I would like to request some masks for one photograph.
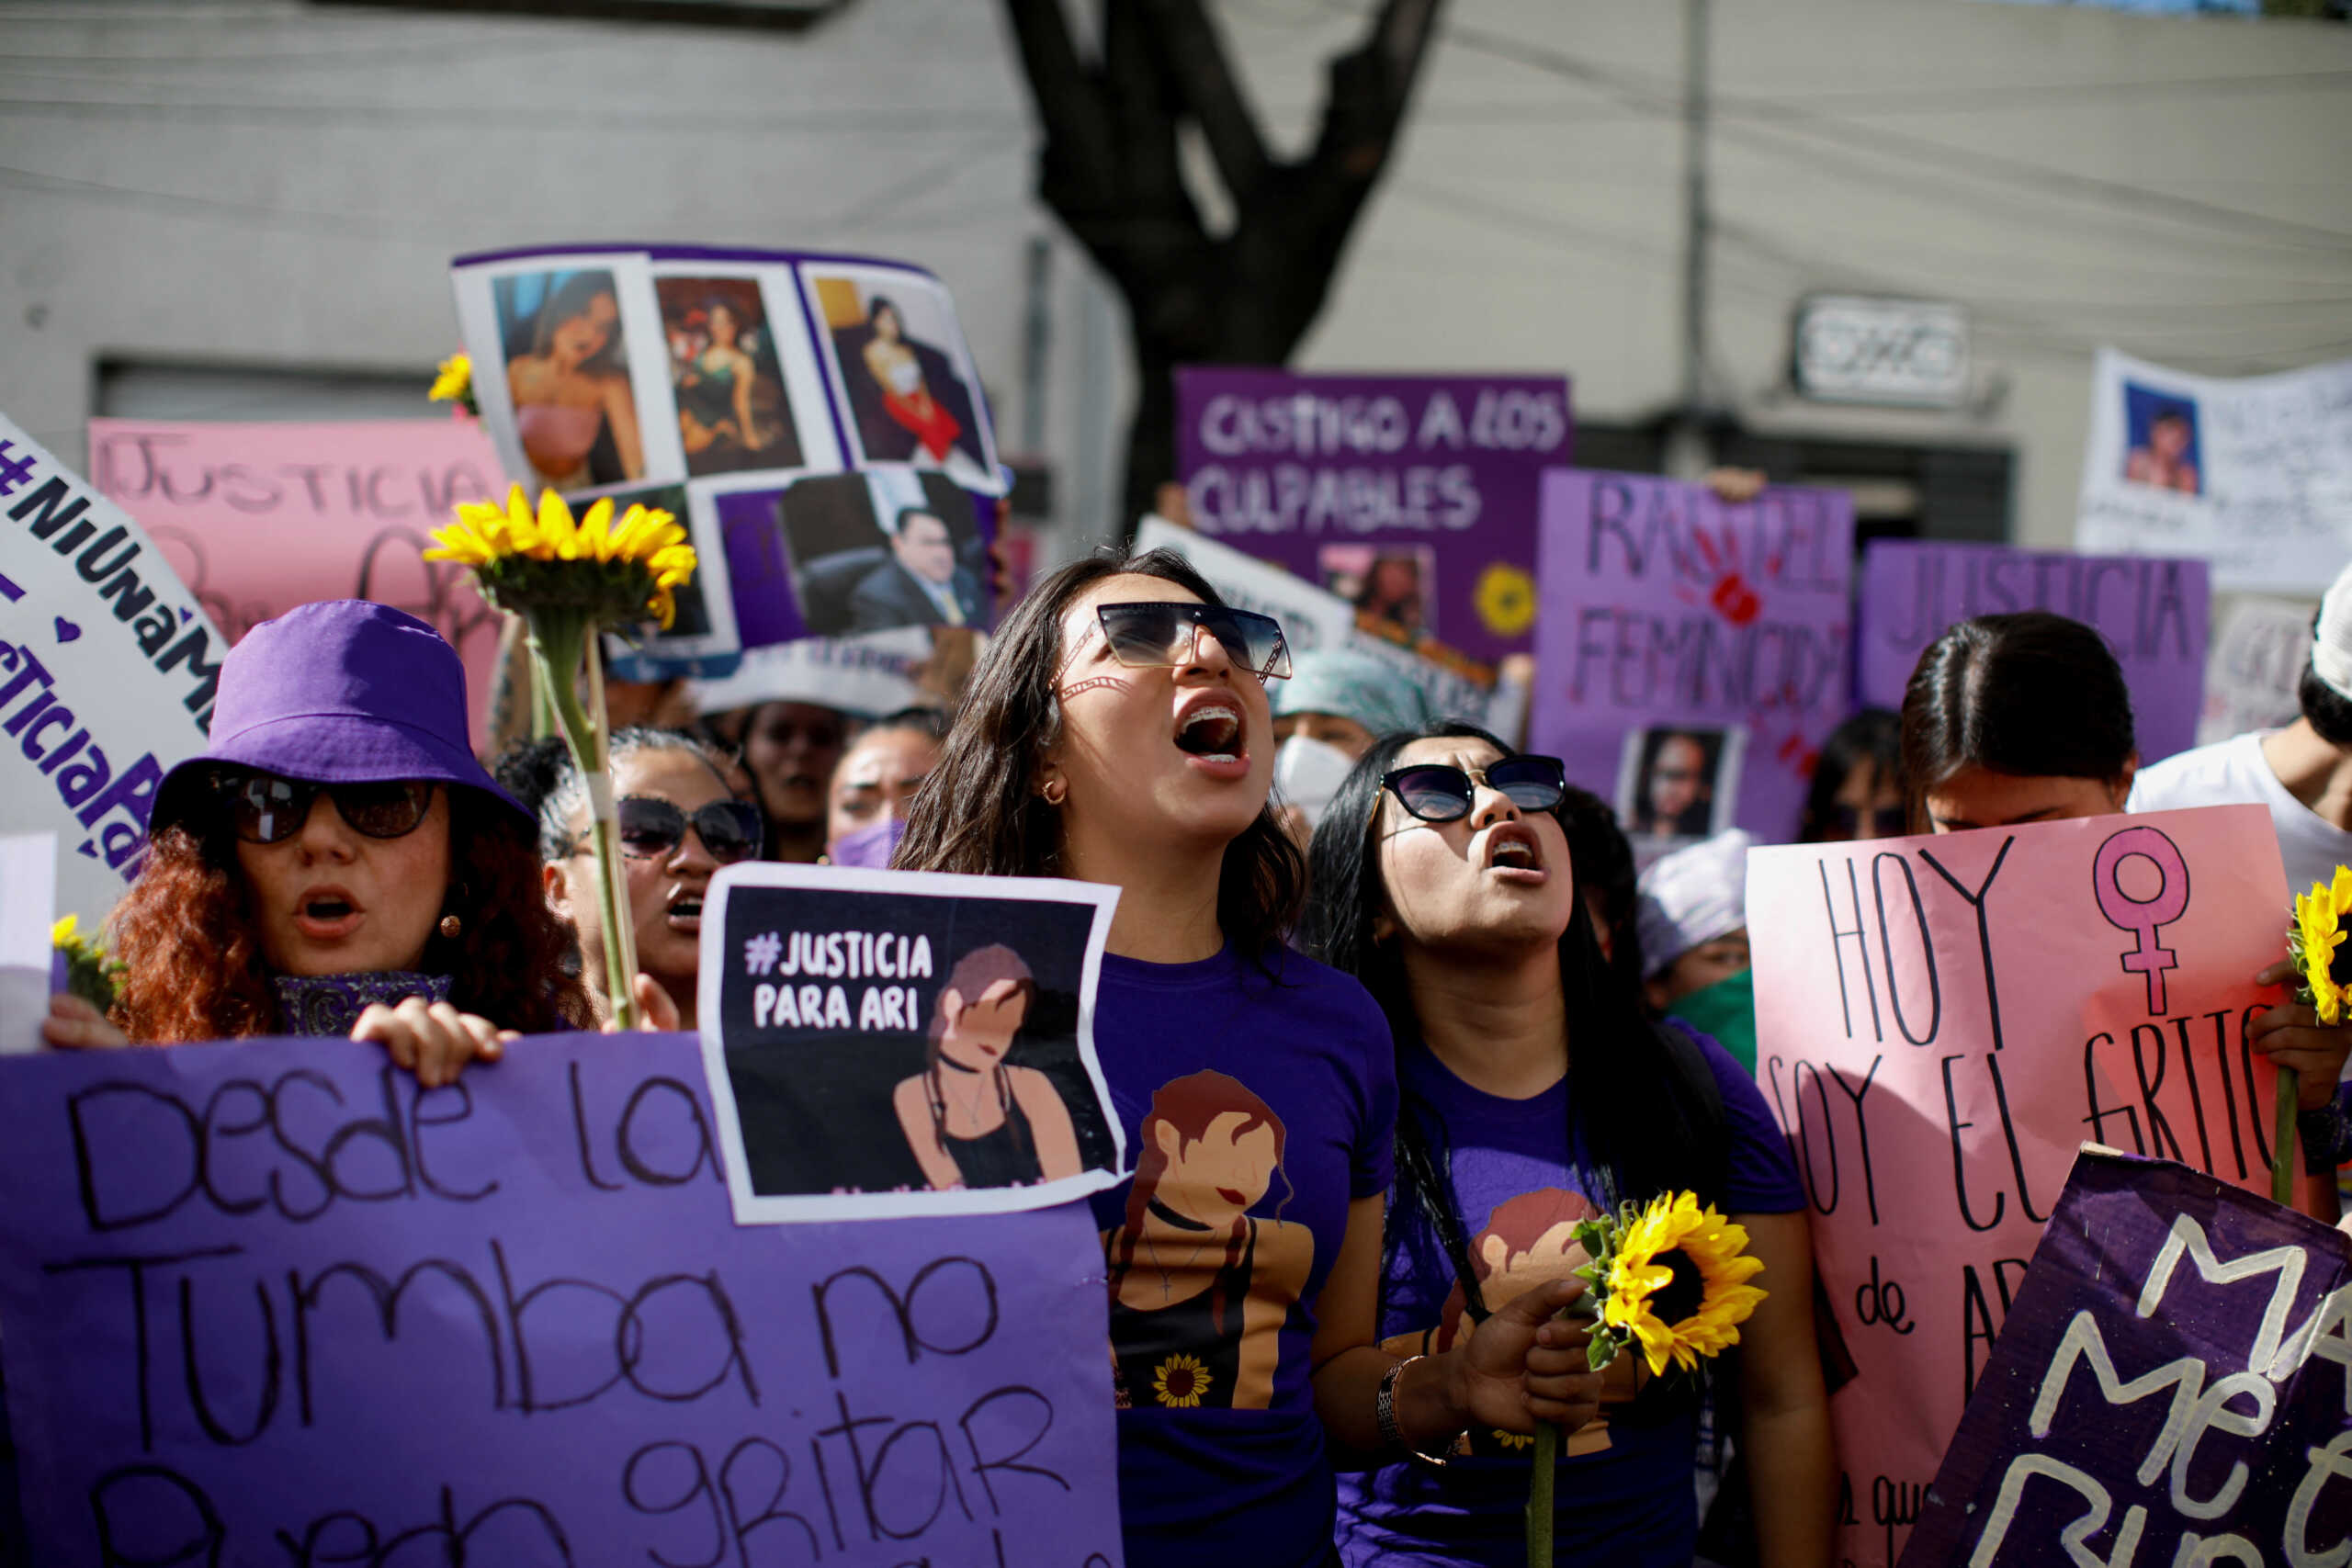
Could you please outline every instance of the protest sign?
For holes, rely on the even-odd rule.
[[[2211,597],[2204,561],[2148,557],[2102,558],[1984,545],[1878,540],[1867,547],[1858,608],[1859,694],[1863,705],[1899,710],[1906,683],[1921,652],[1955,622],[1986,615],[2044,609],[2093,626],[2104,636],[2120,663],[2130,690],[2141,759],[2150,762],[2194,745],[2204,675]]]
[[[2250,731],[2282,728],[2300,716],[2299,680],[2312,649],[2316,603],[2249,595],[2235,598],[2221,615],[2209,654],[2203,705],[2198,728],[2198,743],[2206,745]]]
[[[1747,503],[1724,502],[1705,488],[1650,477],[1555,469],[1544,475],[1542,603],[1529,743],[1566,759],[1570,781],[1613,801],[1638,853],[1651,857],[1675,841],[1741,826],[1771,841],[1793,836],[1817,748],[1849,710],[1848,628],[1853,530],[1851,501],[1843,491],[1771,488]]]
[[[1339,649],[1364,654],[1394,668],[1397,678],[1419,687],[1432,716],[1467,718],[1508,734],[1517,726],[1496,723],[1497,704],[1508,698],[1498,691],[1494,672],[1428,639],[1411,648],[1361,626],[1353,605],[1281,567],[1162,519],[1151,518],[1137,529],[1134,547],[1138,552],[1165,547],[1183,556],[1229,605],[1270,615],[1281,622],[1293,656]]]
[[[290,1039],[7,1058],[0,1071],[0,1341],[34,1562],[64,1563],[560,1564],[818,1562],[889,1568],[910,1562],[1114,1568],[1120,1559],[1101,1244],[1083,1205],[997,1218],[748,1232],[731,1224],[691,1035],[526,1038],[452,1087],[422,1092],[372,1044]]]
[[[52,987],[52,928],[57,860],[55,837],[51,834],[0,835],[0,1055],[23,1054],[42,1048],[40,1026]]]
[[[2075,538],[2086,553],[2196,556],[2211,563],[2214,588],[2316,595],[2352,558],[2352,360],[2239,380],[2199,377],[2142,362],[2103,348],[2097,360]]]
[[[1117,1182],[1124,1171],[1122,1135],[1096,1059],[1091,1028],[1096,984],[1117,889],[1085,883],[765,863],[726,867],[706,897],[698,994],[705,1066],[735,1214],[741,1224],[916,1215],[995,1213],[1068,1201]]]
[[[698,712],[711,714],[774,701],[803,702],[876,718],[917,704],[923,693],[918,678],[934,652],[930,635],[919,627],[844,639],[805,639],[746,650],[728,675],[693,682],[690,689]]]
[[[496,667],[502,619],[476,593],[470,571],[453,563],[422,560],[434,530],[449,523],[456,503],[503,498],[507,487],[490,441],[477,423],[448,418],[322,423],[155,422],[96,418],[88,425],[93,484],[141,522],[200,605],[234,642],[256,625],[303,603],[356,597],[385,603],[428,621],[457,649],[467,669],[469,710],[478,728],[486,723],[488,695]]]
[[[2244,1043],[2246,1023],[2279,998],[2252,977],[2282,953],[2289,911],[2275,836],[2264,808],[2238,806],[2053,822],[1857,844],[1760,848],[1748,855],[1747,924],[1754,962],[1759,1082],[1790,1139],[1811,1204],[1817,1273],[1856,1374],[1830,1402],[1842,1464],[1840,1555],[1863,1568],[1890,1564],[1975,1385],[2083,1139],[2185,1162],[2245,1190],[2267,1191],[2276,1073]]]
[[[2010,1310],[2007,1325],[1919,1514],[1903,1568],[1984,1563],[2074,1568],[2086,1563],[2312,1565],[2344,1561],[2352,1529],[2352,1243],[2334,1229],[2177,1165],[2084,1149]]]
[[[0,831],[56,833],[61,851],[57,894],[62,909],[96,923],[111,908],[138,867],[154,792],[165,770],[202,749],[227,640],[198,605],[146,531],[4,418],[0,418]]]
[[[1527,648],[1534,613],[1535,513],[1539,470],[1569,461],[1573,429],[1565,377],[1304,375],[1272,368],[1179,367],[1177,462],[1200,531],[1281,565],[1412,635],[1430,634],[1483,661]]]

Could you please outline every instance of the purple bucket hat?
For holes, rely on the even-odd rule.
[[[202,808],[209,770],[223,762],[249,767],[300,780],[330,784],[424,779],[472,788],[509,807],[535,828],[537,818],[491,777],[469,750],[464,669],[454,649],[431,625],[390,606],[360,599],[305,604],[253,628],[228,654],[221,669],[207,750],[170,770],[159,787],[149,827],[155,833]]]

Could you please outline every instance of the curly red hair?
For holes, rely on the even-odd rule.
[[[127,965],[110,1017],[134,1042],[163,1044],[275,1033],[280,1024],[269,971],[261,952],[245,880],[236,866],[233,839],[223,824],[195,831],[175,823],[152,840],[143,868],[110,919],[114,953]],[[545,902],[539,855],[530,829],[515,814],[467,788],[449,788],[452,888],[447,908],[462,919],[460,940],[432,936],[421,962],[425,972],[450,976],[454,1005],[523,1033],[594,1028],[594,1011],[577,974],[577,932]]]

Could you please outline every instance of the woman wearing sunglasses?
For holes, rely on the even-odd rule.
[[[504,1035],[583,1027],[592,1017],[584,992],[563,970],[572,937],[542,898],[530,818],[469,752],[463,671],[456,653],[428,624],[376,603],[340,601],[303,605],[254,629],[224,660],[207,752],[171,770],[157,787],[145,864],[111,919],[116,953],[127,966],[110,1018],[72,997],[53,998],[44,1033],[54,1045],[167,1043],[269,1034],[339,1034],[380,1043],[427,1088],[449,1082],[466,1059],[496,1056]]]
[[[1092,1026],[1099,1060],[1148,1190],[1116,1187],[1093,1200],[1109,1266],[1126,1562],[1134,1568],[1215,1562],[1227,1568],[1310,1568],[1331,1558],[1333,1448],[1373,1458],[1445,1443],[1471,1425],[1526,1432],[1538,1418],[1573,1425],[1591,1413],[1599,1381],[1584,1370],[1581,1330],[1544,1322],[1575,1291],[1533,1292],[1464,1349],[1401,1359],[1374,1345],[1376,1272],[1396,1100],[1385,1021],[1359,985],[1282,946],[1301,896],[1302,861],[1267,807],[1274,750],[1264,682],[1288,673],[1288,652],[1272,620],[1227,608],[1179,556],[1157,551],[1126,562],[1097,558],[1068,566],[1027,594],[988,649],[893,863],[930,871],[1069,877],[1119,886]]]
[[[611,744],[610,765],[639,970],[636,997],[650,1028],[689,1031],[695,1027],[701,915],[710,879],[720,867],[759,858],[763,844],[760,809],[733,795],[723,761],[702,742],[678,731],[632,728],[616,733]],[[566,753],[540,808],[547,896],[556,913],[577,925],[586,974],[601,1011],[611,1010],[600,989],[606,968],[586,783]]]
[[[1383,1259],[1380,1335],[1391,1349],[1444,1349],[1472,1325],[1493,1322],[1587,1261],[1569,1237],[1575,1221],[1670,1190],[1690,1190],[1747,1228],[1768,1296],[1741,1331],[1737,1437],[1751,1467],[1761,1562],[1817,1566],[1828,1562],[1837,1475],[1813,1327],[1811,1268],[1804,1201],[1782,1139],[1757,1088],[1717,1045],[1677,1024],[1647,1021],[1632,985],[1604,959],[1568,853],[1560,761],[1510,752],[1489,734],[1466,726],[1442,725],[1379,740],[1343,784],[1313,840],[1307,951],[1364,981],[1393,1027],[1400,1089],[1396,1191]],[[1610,1368],[1606,1427],[1578,1433],[1565,1448],[1556,1484],[1558,1560],[1592,1564],[1689,1564],[1697,1533],[1692,1470],[1699,1398],[1688,1381],[1649,1379],[1636,1354]],[[1346,1563],[1500,1564],[1523,1561],[1526,1447],[1481,1424],[1442,1468],[1397,1462],[1342,1483],[1340,1546]]]

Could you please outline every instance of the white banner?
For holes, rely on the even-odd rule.
[[[2175,371],[2102,349],[2097,365],[2076,532],[2076,546],[2086,553],[2187,555],[2209,559],[2215,591],[2254,590],[2316,597],[2352,557],[2352,360],[2258,378],[2220,379]]]
[[[55,833],[58,841],[57,905],[92,926],[108,912],[139,866],[153,798],[164,771],[202,750],[227,640],[201,609],[141,525],[6,419],[0,416],[0,833]]]

